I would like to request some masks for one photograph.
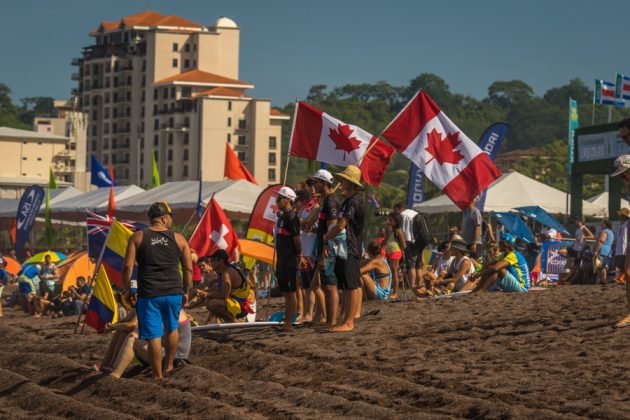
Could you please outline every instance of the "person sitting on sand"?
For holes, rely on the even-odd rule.
[[[362,263],[360,271],[361,275],[361,281],[364,292],[363,297],[372,299],[384,301],[388,299],[392,290],[392,271],[386,259],[381,256],[381,246],[375,242],[372,242],[367,245],[368,260]]]
[[[524,257],[516,248],[516,239],[511,233],[501,233],[499,244],[500,248],[505,255],[503,259],[475,273],[471,277],[472,280],[480,280],[472,292],[481,292],[490,289],[500,288],[503,292],[527,292],[530,286],[530,282],[529,269]]]
[[[444,278],[448,277],[449,270],[455,258],[452,254],[451,245],[450,241],[444,241],[438,245],[437,249],[439,257],[435,259],[430,270],[425,272],[423,276],[427,290],[430,290],[439,277]]]
[[[188,359],[191,347],[192,332],[191,327],[191,323],[185,311],[182,309],[179,316],[178,323],[178,328],[179,340],[173,363],[173,367],[176,368]],[[148,350],[148,341],[139,339],[133,343],[133,350],[136,358],[145,365],[148,366],[150,358]]]
[[[190,309],[206,305],[206,299],[210,290],[217,290],[218,277],[212,268],[209,256],[203,256],[198,259],[197,264],[200,270],[202,278],[201,282],[193,287],[190,292],[190,298],[185,308]]]
[[[71,286],[67,289],[70,293],[74,303],[74,314],[78,315],[86,312],[87,308],[87,303],[88,299],[92,292],[92,290],[86,283],[86,279],[82,276],[78,276],[76,280],[76,286]]]
[[[138,320],[135,308],[135,301],[132,294],[131,303],[132,307],[128,313],[127,317],[114,324],[106,323],[106,330],[114,333],[111,340],[107,351],[103,360],[100,364],[94,365],[95,369],[104,373],[107,373],[116,378],[120,378],[129,364],[133,359],[133,345],[138,336]]]
[[[219,249],[210,257],[212,266],[218,277],[218,283],[217,290],[209,291],[207,297],[207,308],[209,312],[209,321],[213,316],[229,323],[244,319],[248,314],[253,312],[250,306],[250,287],[245,277],[239,269],[234,265],[229,263],[229,256],[225,250]]]
[[[39,284],[38,293],[33,296],[33,311],[32,315],[37,318],[41,317],[45,313],[48,306],[51,302],[53,298],[53,292],[52,288],[48,285],[46,281],[41,281]]]
[[[470,289],[469,279],[471,274],[475,273],[475,267],[473,262],[469,255],[469,247],[461,240],[452,240],[450,248],[453,254],[453,260],[450,266],[449,270],[443,271],[432,283],[433,287],[445,291],[446,293],[457,292]]]

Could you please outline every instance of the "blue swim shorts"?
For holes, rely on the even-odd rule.
[[[527,289],[521,286],[520,282],[514,275],[507,271],[504,277],[497,280],[495,285],[501,288],[505,292],[527,292]]]
[[[164,328],[166,328],[167,334],[177,330],[179,315],[182,305],[182,295],[177,294],[171,295],[148,298],[139,298],[136,306],[136,310],[138,318],[139,338],[147,340],[163,337],[164,333]]]

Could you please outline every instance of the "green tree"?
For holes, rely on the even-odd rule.
[[[49,115],[53,113],[54,109],[54,99],[50,97],[28,97],[21,99],[21,105],[18,109],[19,117],[22,122],[30,127],[31,126],[36,115]]]
[[[31,127],[20,120],[18,110],[11,100],[10,96],[11,92],[10,88],[4,84],[0,83],[0,127],[8,127],[22,129],[28,129]]]

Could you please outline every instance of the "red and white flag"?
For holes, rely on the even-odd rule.
[[[189,241],[190,247],[196,250],[197,254],[201,256],[212,255],[217,249],[224,249],[232,259],[234,249],[239,247],[238,237],[229,220],[213,197],[208,205],[203,215]]]
[[[351,164],[357,165],[364,154],[370,148],[359,166],[361,170],[364,181],[371,185],[379,185],[395,149],[381,141],[371,134],[356,126],[347,124],[303,102],[297,102],[289,151],[290,155],[345,167]]]
[[[424,91],[419,91],[383,132],[383,136],[395,147],[416,164],[432,182],[450,198],[459,208],[464,209],[476,196],[502,174],[486,154],[452,122]]]

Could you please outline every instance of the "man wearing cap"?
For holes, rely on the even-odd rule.
[[[623,283],[625,275],[626,255],[628,236],[628,229],[630,225],[630,209],[626,208],[622,208],[617,212],[620,217],[620,221],[615,234],[615,253],[614,262],[617,272],[616,280]]]
[[[218,249],[210,256],[211,264],[218,277],[217,285],[217,289],[209,292],[207,295],[207,308],[209,312],[209,320],[213,318],[218,318],[227,322],[234,322],[238,320],[245,320],[248,314],[255,313],[251,307],[251,289],[247,280],[242,272],[235,265],[230,263],[228,253],[222,249]]]
[[[167,203],[162,201],[154,203],[147,212],[151,225],[143,230],[135,232],[129,239],[122,273],[126,294],[131,295],[130,283],[134,264],[138,264],[138,296],[136,308],[138,318],[139,338],[147,340],[153,377],[159,379],[163,378],[162,353],[162,338],[166,330],[164,368],[167,374],[173,367],[173,362],[179,339],[177,330],[180,311],[191,285],[192,277],[192,260],[189,245],[182,235],[171,230],[172,220],[171,210]],[[179,270],[180,262],[183,269],[183,280]]]
[[[277,260],[276,269],[276,274],[280,290],[285,295],[285,320],[282,329],[293,329],[292,321],[297,311],[297,302],[296,285],[298,269],[302,260],[302,247],[300,235],[300,221],[296,214],[294,207],[294,202],[296,198],[296,194],[291,188],[284,186],[277,193],[276,203],[279,209],[275,232],[276,236],[275,240]]]
[[[501,233],[499,246],[505,257],[501,260],[485,268],[479,272],[472,274],[470,278],[472,281],[480,280],[473,292],[481,292],[486,290],[500,287],[503,292],[527,292],[530,286],[530,281],[529,268],[523,255],[517,249],[516,239],[511,233]]]
[[[336,276],[327,276],[323,266],[323,257],[329,257],[330,252],[325,242],[324,235],[334,226],[338,223],[339,215],[339,202],[333,195],[332,185],[333,181],[333,176],[328,170],[320,169],[312,176],[308,176],[308,181],[313,184],[315,191],[320,194],[321,207],[320,207],[316,241],[317,245],[315,253],[319,271],[321,284],[324,285],[326,305],[326,314],[322,314],[320,321],[334,326],[337,321],[339,298]]]
[[[365,217],[365,211],[360,191],[363,187],[361,183],[361,171],[356,165],[349,165],[340,173],[335,173],[335,178],[340,182],[342,193],[346,198],[341,206],[339,214],[339,222],[332,227],[324,236],[325,240],[334,239],[344,228],[346,232],[347,252],[347,260],[337,256],[334,271],[338,282],[338,286],[342,291],[342,302],[344,309],[344,319],[341,325],[333,327],[333,331],[351,331],[354,327],[354,318],[360,315],[358,311],[362,296],[362,291],[360,281],[360,261],[362,253],[363,232]]]

